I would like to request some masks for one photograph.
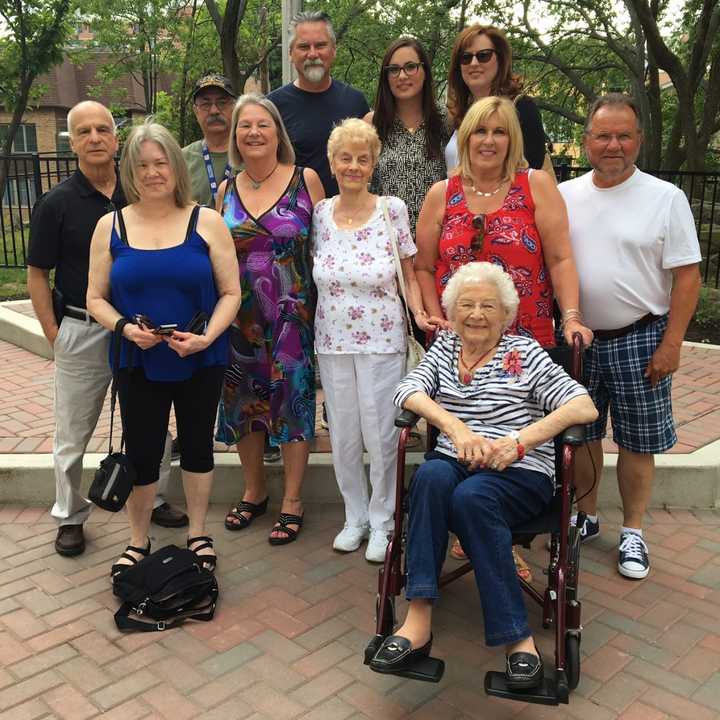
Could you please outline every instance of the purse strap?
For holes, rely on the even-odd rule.
[[[396,273],[400,290],[402,296],[409,337],[413,337],[412,323],[409,311],[409,306],[404,277],[402,269],[395,229],[390,219],[387,203],[387,199],[383,195],[380,199],[387,230],[389,235],[393,254]]]
[[[121,317],[116,323],[112,336],[111,343],[111,348],[113,360],[112,365],[113,373],[111,387],[110,414],[109,446],[108,455],[113,454],[112,440],[115,408],[117,397],[117,386],[118,378],[124,327],[130,322],[127,318]],[[124,445],[124,432],[121,437],[121,452]]]

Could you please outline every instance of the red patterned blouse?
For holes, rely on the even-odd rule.
[[[529,185],[529,170],[518,170],[500,209],[485,215],[485,230],[481,248],[473,251],[471,244],[478,233],[473,224],[474,214],[469,210],[462,184],[461,176],[457,175],[448,180],[446,194],[446,208],[439,243],[439,255],[435,265],[435,283],[439,298],[452,274],[460,267],[472,261],[488,261],[499,265],[512,277],[521,300],[515,322],[509,329],[509,333],[533,338],[544,347],[554,346],[552,314],[553,291],[549,273],[544,261],[540,236],[534,220],[535,207]]]

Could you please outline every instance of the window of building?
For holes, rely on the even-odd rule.
[[[12,148],[12,153],[28,153],[37,152],[37,146],[36,125],[32,123],[20,124],[17,130]],[[0,144],[4,143],[6,137],[9,129],[9,124],[0,124]]]

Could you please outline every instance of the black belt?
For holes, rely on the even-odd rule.
[[[621,328],[610,330],[593,330],[594,337],[600,340],[609,340],[618,338],[626,335],[636,330],[646,326],[660,319],[660,316],[649,313],[634,322]]]
[[[97,322],[86,310],[79,308],[74,308],[66,305],[63,311],[63,316],[66,316],[78,320],[91,323],[95,323]]]

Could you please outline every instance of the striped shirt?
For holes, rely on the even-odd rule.
[[[441,407],[463,421],[470,430],[489,439],[497,439],[508,435],[511,430],[520,431],[573,398],[587,394],[586,389],[567,375],[561,367],[555,364],[537,342],[528,338],[510,335],[503,336],[492,359],[475,372],[472,382],[467,386],[461,383],[458,376],[458,366],[461,341],[457,334],[449,331],[441,333],[418,366],[403,379],[396,389],[394,403],[400,408],[413,393],[422,392],[434,399]],[[525,455],[524,460],[515,462],[513,467],[521,467],[548,475],[554,476],[554,447],[552,441],[547,441]],[[456,448],[445,433],[439,433],[436,450],[457,459]]]

